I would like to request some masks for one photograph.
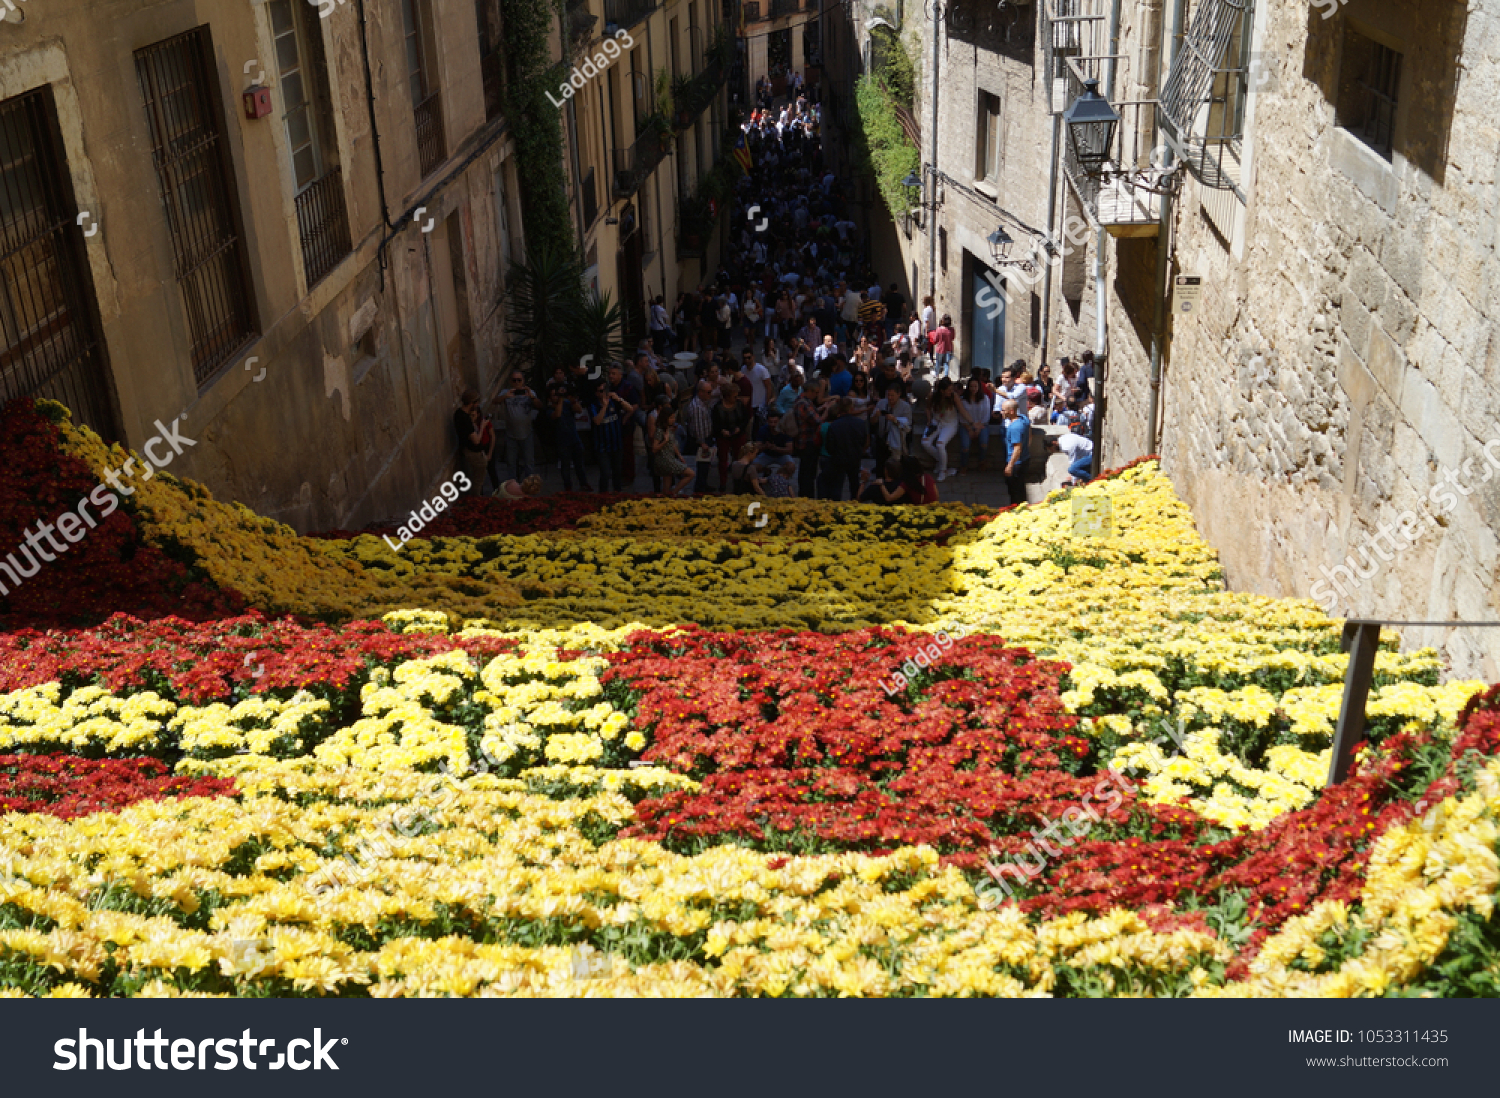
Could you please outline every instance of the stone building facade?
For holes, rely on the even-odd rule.
[[[915,223],[897,222],[902,269],[919,298],[935,284],[941,307],[954,314],[964,369],[997,341],[974,329],[985,266],[1006,284],[1003,359],[1057,357],[1092,346],[1104,359],[1101,457],[1111,467],[1156,450],[1238,589],[1315,599],[1333,614],[1407,621],[1500,621],[1500,344],[1495,325],[1497,169],[1500,131],[1490,120],[1500,61],[1500,4],[1490,0],[1040,0],[974,5],[908,6],[897,30],[917,64],[924,187]],[[1404,641],[1439,646],[1457,673],[1500,677],[1500,630],[1409,627]],[[1087,171],[1062,118],[1093,78],[1119,117],[1102,170]],[[1040,283],[984,260],[997,221],[1027,251],[1023,228],[1042,229],[1056,250]],[[862,47],[887,10],[853,4],[847,22]],[[991,194],[982,121],[998,107],[999,161]],[[929,130],[933,94],[939,99],[936,142]]]
[[[650,301],[661,294],[670,315],[678,293],[696,289],[717,268],[718,231],[690,233],[680,214],[682,199],[693,194],[720,158],[731,154],[724,137],[729,121],[728,82],[733,66],[735,19],[739,6],[733,0],[576,0],[567,6],[572,57],[598,56],[606,37],[629,45],[611,64],[562,102],[574,217],[590,284],[621,305],[631,337],[644,330]],[[669,118],[660,113],[667,98],[673,103]]]
[[[917,93],[910,120],[922,161],[922,189],[912,192],[913,217],[897,219],[894,249],[881,233],[875,251],[883,283],[897,281],[917,303],[933,294],[938,315],[951,314],[956,337],[955,355],[964,373],[982,366],[997,376],[1001,367],[1021,358],[1030,366],[1095,347],[1098,328],[1091,287],[1095,242],[1086,231],[1079,207],[1061,184],[1054,141],[1060,136],[1049,85],[1041,78],[1043,55],[1036,6],[957,0],[941,6],[934,23],[932,5],[854,3],[847,23],[860,52],[860,71],[879,68],[879,46],[870,39],[893,25],[917,72]],[[1053,263],[1038,262],[1044,239],[1060,244],[1070,224],[1078,243],[1057,252]],[[1001,227],[1012,241],[1004,258],[989,238]]]
[[[1237,38],[1220,62],[1245,99],[1227,172],[1215,173],[1215,154],[1231,142],[1207,140],[1208,170],[1193,169],[1181,187],[1167,233],[1144,243],[1169,247],[1168,286],[1185,276],[1201,278],[1201,301],[1188,313],[1173,289],[1163,347],[1160,423],[1154,448],[1150,432],[1150,321],[1137,280],[1154,265],[1136,240],[1116,240],[1108,255],[1109,391],[1106,443],[1111,466],[1156,449],[1237,589],[1314,598],[1334,614],[1406,621],[1500,621],[1500,331],[1497,327],[1496,176],[1500,139],[1491,108],[1500,79],[1500,5],[1488,0],[1324,0],[1313,5],[1255,0],[1233,28]],[[1175,26],[1191,46],[1205,7],[1234,8],[1223,0],[1152,4],[1124,2],[1120,22],[1121,79],[1151,87],[1138,62],[1158,60],[1169,84]],[[1458,673],[1500,678],[1500,630],[1408,628],[1405,642],[1438,646]],[[1190,158],[1202,133],[1188,132]]]
[[[131,1],[101,9],[85,0],[22,3],[0,26],[0,132],[7,146],[0,212],[5,248],[3,398],[33,393],[61,398],[102,433],[136,447],[180,415],[180,433],[196,441],[170,469],[302,530],[356,525],[406,510],[453,468],[452,410],[465,386],[493,393],[504,369],[503,269],[522,244],[511,152],[498,106],[498,4],[460,5],[424,0]]]

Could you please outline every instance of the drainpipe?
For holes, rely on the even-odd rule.
[[[940,0],[931,0],[933,7],[931,35],[932,39],[931,84],[931,118],[929,140],[929,182],[928,255],[929,291],[934,300],[934,309],[937,309],[938,290],[936,284],[938,185],[938,128]],[[922,307],[918,304],[919,316]]]
[[[362,60],[377,184],[384,224],[389,231],[396,227],[391,223],[384,182],[383,163],[377,121],[367,33],[367,18],[364,0],[357,0]],[[385,256],[386,240],[382,240],[378,253],[382,294],[385,288],[385,272],[387,265]]]
[[[1108,328],[1105,268],[1104,256],[1107,233],[1101,227],[1096,234],[1093,269],[1096,307],[1095,374],[1092,384],[1095,394],[1096,408],[1091,432],[1093,445],[1092,474],[1096,476],[1103,471],[1105,458],[1103,441],[1107,404],[1105,377],[1107,370]],[[1121,15],[1121,0],[1112,0],[1109,33],[1109,56],[1106,62],[1105,96],[1114,102]]]
[[[1171,258],[1169,244],[1173,203],[1169,193],[1162,196],[1162,207],[1157,240],[1156,296],[1152,339],[1146,453],[1158,453],[1159,440],[1163,345],[1165,340],[1167,288]],[[1169,72],[1177,57],[1186,0],[1177,0],[1172,6],[1169,47],[1166,52],[1169,58]],[[1169,169],[1174,166],[1175,155],[1169,145],[1164,153],[1163,166]]]
[[[1054,229],[1058,205],[1057,196],[1059,173],[1059,147],[1061,128],[1061,113],[1054,114],[1051,140],[1048,211],[1046,221],[1046,229],[1049,239],[1056,240]],[[1053,278],[1056,264],[1046,261],[1044,272],[1040,363],[1049,362],[1051,301]]]

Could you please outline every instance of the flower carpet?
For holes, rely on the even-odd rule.
[[[398,555],[373,531],[307,537],[159,472],[70,551],[0,601],[0,994],[24,996],[1335,995],[1500,995],[1494,903],[1500,884],[1500,690],[1446,680],[1433,652],[1380,651],[1365,743],[1349,780],[1323,790],[1346,661],[1336,624],[1309,602],[1233,593],[1155,461],[1144,461],[1039,505],[1002,511],[772,501],[759,528],[736,499],[570,499],[552,513],[532,502],[462,501]],[[123,460],[53,404],[13,401],[0,416],[12,460],[0,483],[0,532],[11,538],[70,505]],[[1108,537],[1077,524],[1077,500],[1109,514]]]

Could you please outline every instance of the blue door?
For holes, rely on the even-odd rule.
[[[1003,286],[1003,281],[979,263],[975,261],[971,287],[972,303],[970,314],[971,329],[968,345],[971,349],[970,372],[988,368],[992,379],[997,379],[1005,362],[1005,332],[1006,298],[996,286]]]

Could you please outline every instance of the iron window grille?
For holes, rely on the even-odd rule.
[[[194,377],[201,386],[255,334],[242,242],[236,222],[237,199],[224,145],[221,115],[209,60],[208,27],[200,27],[135,52],[137,74],[149,122],[152,152],[173,243],[175,270],[188,319]]]
[[[425,32],[423,0],[402,0],[402,11],[406,69],[413,110],[421,176],[428,176],[446,157],[440,97],[430,77],[431,66]]]
[[[1350,69],[1353,79],[1345,82],[1348,88],[1340,96],[1339,124],[1361,140],[1386,160],[1392,160],[1403,54],[1367,38],[1350,28],[1345,33],[1343,64]]]
[[[1234,190],[1243,199],[1239,184],[1244,118],[1249,89],[1250,41],[1254,10],[1250,0],[1200,0],[1162,90],[1158,119],[1169,142],[1205,187]]]
[[[352,250],[343,185],[329,108],[331,94],[320,26],[309,5],[290,0],[271,0],[269,7],[278,69],[284,121],[296,189],[295,205],[306,280],[309,287],[321,280]]]
[[[88,424],[109,442],[119,438],[105,354],[83,246],[83,236],[59,137],[51,88],[43,88],[0,103],[0,340],[0,402],[23,396],[51,397],[70,407],[76,421]]]

